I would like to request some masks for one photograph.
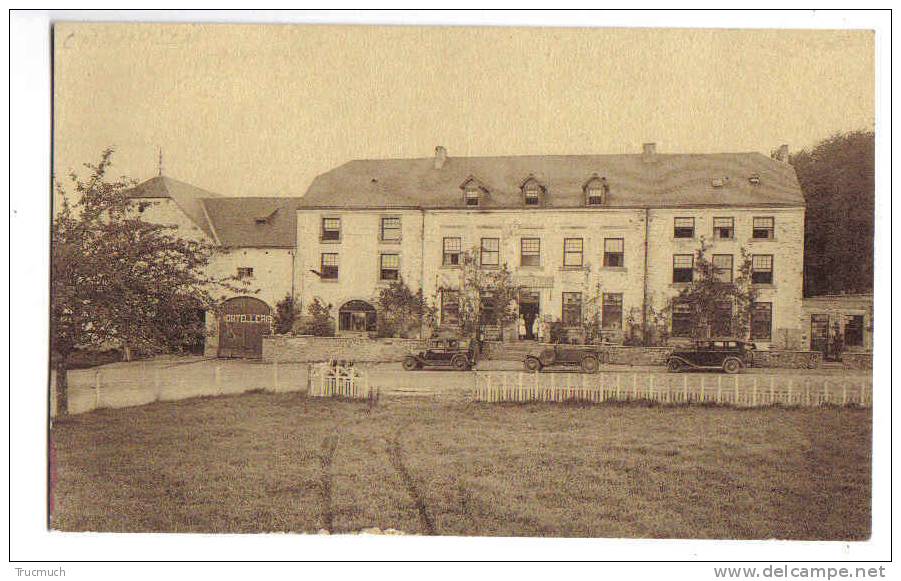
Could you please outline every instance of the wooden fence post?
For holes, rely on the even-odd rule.
[[[687,375],[683,375],[683,402],[687,404],[689,400],[688,395],[688,382]],[[702,383],[703,381],[703,376],[702,378]]]
[[[717,375],[717,393],[716,400],[718,404],[722,404],[722,377],[721,375]]]
[[[787,403],[788,405],[792,405],[793,401],[793,378],[789,377],[787,392],[788,391],[787,399]]]
[[[94,409],[99,409],[101,406],[101,370],[97,369],[95,372],[95,405]]]
[[[752,406],[757,407],[758,385],[758,378],[759,377],[755,376],[753,381],[752,402]]]
[[[278,364],[278,360],[273,360],[273,391],[279,391],[279,381]]]
[[[633,395],[632,399],[637,401],[637,396],[638,390],[637,381],[638,383],[637,373],[633,373]]]
[[[775,397],[774,376],[770,374],[770,402],[769,400],[770,405],[774,405],[775,403]]]
[[[738,375],[734,375],[734,399],[733,404],[737,406],[739,402],[739,384]]]

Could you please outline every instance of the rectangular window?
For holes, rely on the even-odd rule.
[[[752,271],[751,276],[753,284],[773,284],[773,255],[752,255]]]
[[[624,239],[620,238],[605,238],[603,263],[605,267],[624,267]]]
[[[602,316],[602,328],[605,330],[622,330],[623,301],[623,295],[620,293],[603,293]]]
[[[732,302],[724,301],[717,304],[711,327],[711,331],[714,336],[725,337],[732,335],[732,323],[733,307]]]
[[[724,282],[728,283],[733,281],[733,255],[729,254],[720,254],[716,255],[713,255],[713,264],[717,278],[720,282]]]
[[[772,336],[772,303],[768,302],[756,302],[752,304],[751,315],[751,340],[770,340]]]
[[[759,240],[770,240],[774,239],[774,218],[770,217],[754,217],[753,219],[752,238]]]
[[[864,347],[864,319],[863,315],[850,315],[846,317],[844,332],[844,345],[851,347]]]
[[[564,326],[571,327],[581,326],[582,322],[582,292],[562,292],[562,322]]]
[[[237,267],[237,279],[243,279],[252,278],[254,270],[252,267]]]
[[[679,254],[673,256],[673,283],[691,283],[693,280],[694,264],[694,254]]]
[[[713,218],[713,231],[715,239],[730,239],[734,238],[734,218],[728,217]]]
[[[524,191],[525,200],[525,204],[529,206],[536,206],[540,205],[540,190],[536,188],[529,188]]]
[[[564,259],[563,264],[564,268],[579,268],[583,266],[583,238],[566,238],[564,241]]]
[[[672,314],[671,335],[674,337],[691,337],[694,326],[694,318],[691,305],[687,303],[677,302],[673,305]]]
[[[444,288],[441,292],[441,323],[444,325],[456,325],[460,323],[459,306],[459,291]]]
[[[480,265],[483,267],[495,267],[499,266],[499,238],[481,238],[480,257]]]
[[[445,237],[443,240],[443,259],[442,264],[445,266],[456,266],[460,265],[460,261],[462,246],[462,240],[458,237]]]
[[[540,267],[540,238],[521,238],[521,266],[528,267]]]
[[[381,217],[380,239],[383,241],[399,241],[401,238],[401,219],[398,217]]]
[[[692,217],[678,217],[674,219],[674,238],[694,238],[695,232],[695,219]]]
[[[399,254],[380,254],[380,280],[387,281],[394,281],[399,279],[399,266],[400,258]]]
[[[341,222],[340,218],[323,218],[321,225],[321,240],[326,241],[339,241],[341,237]]]
[[[602,187],[597,186],[593,186],[588,188],[587,195],[587,205],[592,206],[598,206],[603,205],[604,201],[604,191]]]
[[[480,198],[480,194],[478,190],[467,190],[465,193],[465,204],[472,207],[479,206]]]
[[[321,279],[325,279],[334,280],[338,279],[339,271],[339,255],[336,253],[321,253]]]

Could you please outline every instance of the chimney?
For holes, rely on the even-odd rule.
[[[440,145],[435,148],[434,169],[442,169],[446,161],[447,157],[447,151],[445,147]]]
[[[642,146],[642,158],[644,162],[651,162],[655,160],[656,152],[656,143],[644,143]]]
[[[789,146],[786,144],[782,144],[778,149],[774,158],[784,163],[788,163],[789,159]]]

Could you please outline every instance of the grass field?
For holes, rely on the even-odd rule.
[[[481,404],[413,397],[385,399],[371,411],[362,403],[308,398],[302,394],[253,394],[152,404],[137,408],[97,411],[56,421],[52,431],[56,461],[54,529],[74,531],[258,532],[271,531],[351,533],[368,527],[393,528],[416,534],[532,536],[696,538],[866,539],[870,530],[870,410],[832,408],[739,410],[730,408]]]

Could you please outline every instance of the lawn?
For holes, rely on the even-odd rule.
[[[416,534],[525,536],[860,540],[870,535],[870,410],[829,408],[744,410],[712,407],[647,407],[635,405],[503,405],[411,397],[384,399],[371,411],[365,403],[308,398],[301,394],[251,394],[151,404],[129,409],[101,410],[55,421],[52,433],[56,454],[54,529],[73,531],[260,532],[353,532],[369,527],[392,528]]]

